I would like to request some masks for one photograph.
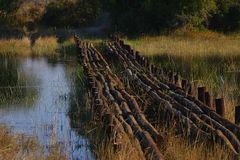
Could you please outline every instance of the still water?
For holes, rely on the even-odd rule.
[[[90,148],[90,144],[86,137],[82,136],[77,133],[76,129],[71,127],[71,120],[68,113],[72,104],[71,101],[71,97],[74,96],[74,89],[75,85],[74,80],[74,74],[76,70],[76,62],[70,59],[66,60],[56,59],[54,61],[44,58],[23,58],[19,59],[0,59],[0,70],[1,72],[0,77],[1,81],[0,88],[3,95],[0,95],[6,99],[0,104],[0,124],[6,125],[11,128],[14,133],[22,133],[31,136],[37,136],[37,138],[44,148],[45,153],[47,153],[49,148],[56,143],[61,145],[62,152],[67,152],[68,159],[84,159],[88,160],[95,159],[93,154]],[[10,90],[12,94],[5,94]],[[18,95],[17,92],[21,92]]]

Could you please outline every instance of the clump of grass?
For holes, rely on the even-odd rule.
[[[233,158],[231,155],[229,150],[225,149],[219,145],[218,144],[214,144],[214,146],[209,146],[209,145],[205,143],[198,144],[192,145],[194,144],[189,144],[184,138],[180,136],[176,136],[173,131],[174,130],[169,129],[164,131],[162,129],[161,133],[166,133],[164,134],[165,142],[164,151],[162,152],[165,160],[212,160],[219,159],[224,160],[228,160]]]
[[[57,38],[53,36],[49,37],[42,37],[38,38],[32,48],[32,54],[35,56],[52,56],[57,55],[57,50],[59,46],[58,41],[57,43]]]
[[[15,55],[27,56],[31,54],[31,43],[29,39],[25,37],[21,39],[4,39],[0,40],[0,55],[3,56],[17,56]]]
[[[55,150],[49,153],[49,155],[45,156],[42,149],[41,145],[39,145],[37,140],[33,137],[27,137],[21,134],[12,134],[9,129],[3,126],[0,126],[0,159],[6,160],[21,159],[29,160],[36,159],[58,160],[63,160],[67,159],[66,156],[60,154],[58,149]]]

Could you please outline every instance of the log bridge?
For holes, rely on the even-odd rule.
[[[161,160],[163,157],[161,152],[164,144],[164,137],[159,133],[158,126],[158,122],[169,127],[176,127],[177,133],[187,137],[191,143],[206,143],[211,144],[218,143],[230,150],[233,156],[238,160],[240,151],[240,128],[238,125],[240,121],[240,107],[236,107],[235,124],[224,118],[225,111],[224,98],[215,99],[215,108],[213,108],[212,99],[205,86],[202,86],[197,89],[198,93],[197,97],[194,97],[195,89],[189,81],[181,78],[179,74],[156,66],[150,63],[148,59],[142,56],[138,51],[134,51],[130,45],[126,44],[116,36],[111,36],[109,40],[103,43],[103,53],[101,53],[90,43],[82,40],[76,35],[75,39],[79,55],[78,59],[83,67],[85,75],[87,79],[89,91],[91,94],[92,105],[96,119],[100,120],[104,123],[108,133],[114,135],[112,141],[116,148],[120,147],[124,145],[121,138],[124,135],[129,141],[133,136],[137,141],[137,146],[146,159],[152,159]],[[136,89],[137,87],[144,95],[154,101],[156,105],[148,105],[147,108],[143,108],[144,100]],[[119,67],[124,75],[117,73],[113,68],[109,62],[112,57],[122,67]]]

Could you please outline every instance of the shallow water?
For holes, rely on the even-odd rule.
[[[45,154],[47,153],[49,148],[56,143],[61,145],[63,153],[67,151],[67,155],[69,159],[95,159],[93,154],[91,151],[89,141],[83,136],[79,135],[75,129],[70,126],[71,120],[68,115],[68,112],[71,106],[71,98],[74,94],[73,90],[74,86],[74,73],[76,70],[76,63],[72,59],[67,64],[65,60],[50,61],[45,58],[22,58],[20,59],[0,59],[0,67],[2,73],[0,77],[2,83],[0,85],[1,91],[11,87],[13,88],[17,87],[25,97],[17,101],[13,100],[16,97],[10,96],[0,107],[0,123],[11,127],[12,131],[16,133],[22,133],[31,136],[36,136],[39,141],[44,147]]]

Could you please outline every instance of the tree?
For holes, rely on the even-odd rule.
[[[13,18],[14,11],[16,10],[19,3],[19,0],[0,0],[0,23],[3,24],[10,24],[12,22]]]
[[[30,1],[25,1],[21,4],[20,5],[15,13],[15,17],[16,21],[19,26],[23,26],[32,27],[36,25],[41,19],[45,11],[45,5],[43,3]]]
[[[218,8],[216,13],[212,15],[212,16],[210,19],[210,28],[212,29],[224,31],[235,31],[240,29],[240,2],[237,0],[217,0],[216,3]]]
[[[48,25],[55,26],[79,26],[88,24],[95,20],[99,15],[101,10],[101,5],[100,0],[60,0],[51,3],[47,6],[46,11],[46,12],[43,18],[43,22]]]

